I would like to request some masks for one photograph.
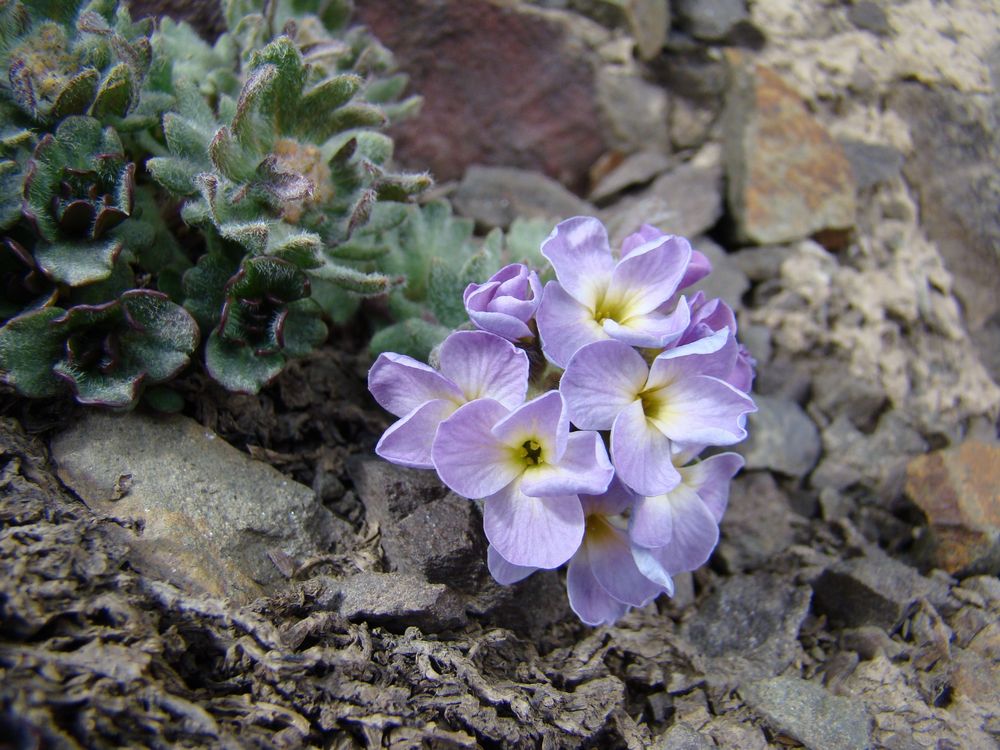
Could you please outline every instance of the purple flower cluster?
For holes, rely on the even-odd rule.
[[[662,592],[673,593],[672,575],[702,566],[718,542],[718,525],[727,504],[729,481],[744,463],[736,453],[718,453],[698,459],[704,448],[734,444],[746,437],[745,416],[756,409],[748,394],[753,378],[753,362],[736,340],[736,318],[725,301],[680,293],[711,272],[710,263],[683,238],[665,234],[648,225],[626,238],[618,255],[612,251],[605,228],[596,218],[578,217],[560,223],[540,248],[557,276],[543,288],[536,273],[519,263],[505,267],[485,283],[469,285],[463,297],[471,321],[479,330],[453,332],[439,348],[437,370],[409,357],[383,353],[370,370],[369,387],[378,402],[398,418],[375,447],[381,457],[408,467],[433,468],[450,489],[470,499],[482,499],[490,571],[500,584],[514,583],[538,569],[552,569],[568,562],[567,585],[571,608],[588,624],[612,623],[633,606],[643,606]],[[541,350],[550,368],[529,382],[529,352]],[[539,391],[538,383],[551,383],[560,371],[558,390]]]

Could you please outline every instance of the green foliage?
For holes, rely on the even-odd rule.
[[[8,83],[0,87],[0,279],[6,292],[0,303],[0,365],[4,378],[26,397],[53,396],[69,390],[79,401],[128,409],[136,403],[144,386],[172,379],[203,341],[204,366],[210,375],[232,391],[255,392],[281,371],[288,359],[304,355],[328,336],[324,316],[344,323],[364,296],[387,294],[405,283],[402,275],[376,265],[397,246],[396,236],[415,213],[408,202],[432,183],[426,174],[398,173],[391,168],[393,141],[380,130],[419,106],[419,98],[401,99],[407,78],[393,73],[393,56],[364,30],[347,28],[352,3],[342,0],[234,0],[223,3],[230,30],[210,45],[185,24],[163,19],[155,33],[150,22],[134,23],[118,0],[0,0],[0,57]],[[176,410],[178,394],[159,387],[146,398],[155,409]]]

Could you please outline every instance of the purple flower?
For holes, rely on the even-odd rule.
[[[689,301],[691,319],[688,328],[673,345],[680,346],[708,337],[725,328],[735,336],[737,332],[737,324],[734,312],[728,304],[719,298],[707,299],[704,292],[699,291]],[[744,392],[749,392],[754,378],[754,369],[755,363],[748,351],[741,343],[737,345],[737,355],[730,373],[720,378]]]
[[[683,238],[659,233],[649,226],[625,239],[620,260],[612,254],[605,227],[594,217],[577,217],[560,223],[542,245],[542,253],[553,265],[558,281],[546,284],[536,320],[546,356],[559,367],[565,367],[575,352],[587,344],[613,338],[631,346],[655,348],[665,347],[683,333],[689,322],[687,305],[682,298],[668,314],[660,310],[685,280],[692,256],[690,244]]]
[[[522,264],[511,264],[499,270],[484,284],[471,284],[464,290],[463,299],[468,316],[478,328],[495,334],[511,341],[534,339],[535,333],[529,323],[533,319],[542,295],[542,286],[537,274]]]
[[[696,569],[708,560],[718,541],[718,526],[727,504],[730,480],[744,464],[742,457],[734,453],[725,453],[712,456],[702,461],[678,468],[682,481],[670,492],[655,496],[636,498],[630,520],[629,535],[633,545],[632,554],[640,570],[653,581],[662,583],[675,574]],[[687,457],[680,453],[678,463]]]
[[[641,355],[631,347],[619,341],[599,341],[583,347],[572,357],[560,382],[574,426],[586,430],[611,430],[611,455],[618,477],[639,496],[655,496],[671,491],[682,479],[671,458],[674,442],[684,444],[729,445],[745,438],[745,415],[756,409],[749,396],[720,379],[732,371],[737,352],[737,344],[728,329],[699,340],[661,353],[649,367]]]
[[[442,344],[439,351],[440,372],[408,356],[391,353],[382,353],[371,368],[368,378],[369,389],[379,404],[400,419],[387,430],[376,446],[376,454],[392,462],[414,468],[434,468],[431,449],[438,425],[461,406],[476,399],[489,398],[509,409],[524,403],[528,383],[528,360],[525,353],[506,340],[485,332],[465,331],[451,334]]]
[[[432,449],[433,462],[442,481],[458,494],[474,499],[484,498],[484,528],[488,539],[505,560],[519,566],[554,569],[570,558],[578,547],[584,532],[584,516],[578,494],[604,492],[614,473],[599,434],[588,431],[569,432],[569,418],[560,392],[550,391],[512,411],[497,401],[484,398],[464,405],[440,424]]]

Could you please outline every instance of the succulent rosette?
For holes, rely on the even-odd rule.
[[[379,454],[402,465],[435,469],[442,481],[456,493],[482,502],[489,568],[498,583],[513,584],[537,570],[568,564],[566,582],[570,605],[583,622],[594,625],[614,622],[628,611],[673,590],[673,576],[704,565],[717,544],[730,481],[744,464],[739,454],[723,453],[698,458],[706,448],[732,445],[746,437],[746,416],[756,409],[748,393],[753,377],[753,361],[737,341],[737,319],[726,302],[697,293],[688,298],[682,291],[709,274],[712,265],[685,240],[646,225],[625,239],[617,255],[610,249],[606,229],[594,218],[580,217],[561,222],[540,246],[557,276],[540,293],[537,272],[519,263],[504,267],[485,282],[468,284],[463,295],[464,307],[483,347],[518,346],[535,353],[539,345],[550,364],[547,372],[501,374],[486,356],[465,356],[464,380],[507,379],[518,403],[503,403],[480,389],[462,389],[442,373],[401,355],[383,354],[372,370],[370,388],[381,404],[403,418],[386,432],[379,444]],[[384,448],[402,433],[411,453]],[[543,390],[557,380],[558,389]]]
[[[135,405],[144,386],[168,380],[186,365],[199,340],[197,324],[185,310],[169,301],[164,294],[148,290],[131,290],[113,301],[97,305],[78,305],[67,310],[50,306],[20,315],[0,329],[0,365],[7,373],[7,379],[24,395],[38,397],[58,395],[68,386],[79,402],[128,409]]]

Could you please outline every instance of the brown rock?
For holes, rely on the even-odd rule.
[[[930,453],[913,459],[907,466],[906,492],[928,517],[929,533],[923,546],[928,562],[951,573],[966,575],[972,573],[997,574],[1000,570],[1000,445],[970,440],[957,447]]]
[[[780,244],[835,230],[848,230],[855,222],[855,190],[851,167],[841,147],[808,111],[800,97],[773,71],[763,66],[745,67],[736,57],[733,67],[733,80],[727,95],[724,118],[726,133],[726,168],[728,179],[728,198],[739,238],[757,244]]]
[[[475,163],[537,169],[572,187],[583,188],[588,167],[606,150],[595,95],[596,54],[584,37],[588,34],[605,35],[602,29],[579,17],[530,7],[504,0],[363,0],[357,3],[357,15],[394,53],[399,64],[410,76],[411,90],[426,97],[420,114],[394,128],[397,157],[407,166],[431,170],[439,181],[460,178],[466,166]]]

